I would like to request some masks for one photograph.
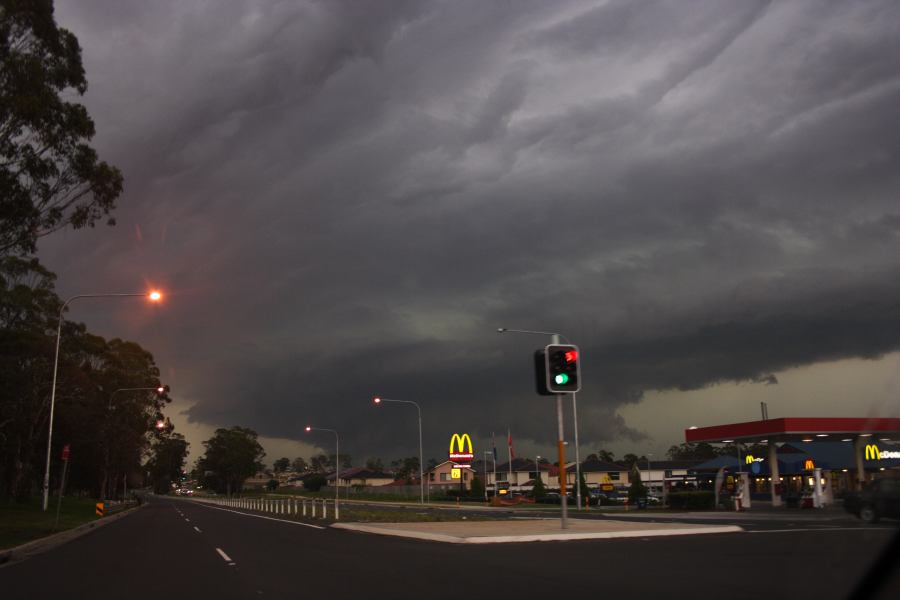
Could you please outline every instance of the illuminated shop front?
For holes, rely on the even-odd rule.
[[[819,505],[828,503],[848,490],[856,489],[877,476],[894,473],[900,475],[900,418],[782,418],[707,427],[693,427],[684,431],[687,443],[736,444],[737,448],[763,445],[767,450],[764,456],[746,455],[722,456],[694,467],[697,480],[708,486],[721,468],[728,474],[746,476],[751,496],[756,500],[771,499],[773,506],[781,505],[784,499],[814,491]]]

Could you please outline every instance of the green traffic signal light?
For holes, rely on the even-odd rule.
[[[568,383],[569,379],[568,375],[567,375],[563,373],[561,374],[557,374],[554,379],[556,383],[556,384],[561,385]]]

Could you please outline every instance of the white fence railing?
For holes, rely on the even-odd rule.
[[[334,520],[339,520],[339,507],[334,500],[297,498],[251,498],[233,497],[229,498],[209,497],[193,497],[192,500],[204,503],[241,510],[253,511],[289,517],[306,517],[316,519],[328,519],[331,512]]]

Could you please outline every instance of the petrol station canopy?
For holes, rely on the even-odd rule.
[[[810,418],[780,418],[704,427],[691,427],[685,431],[685,440],[689,443],[726,443],[737,442],[748,443],[828,441],[851,441],[855,438],[871,437],[880,441],[895,441],[900,439],[900,418],[846,418],[812,417]]]

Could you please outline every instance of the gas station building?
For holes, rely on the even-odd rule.
[[[757,487],[767,481],[773,507],[782,505],[782,489],[791,482],[785,482],[779,469],[779,462],[785,466],[785,457],[780,448],[793,452],[805,452],[811,456],[827,456],[831,459],[816,465],[812,458],[806,458],[804,468],[813,482],[817,506],[821,498],[831,496],[834,489],[859,489],[877,473],[900,468],[900,418],[814,418],[780,418],[705,427],[692,427],[684,431],[686,443],[733,443],[743,445],[761,444],[767,446],[767,455],[763,457],[749,457],[746,477],[763,474],[756,479]],[[821,447],[822,452],[817,452],[817,442]],[[748,502],[750,489],[748,484],[747,495]]]

